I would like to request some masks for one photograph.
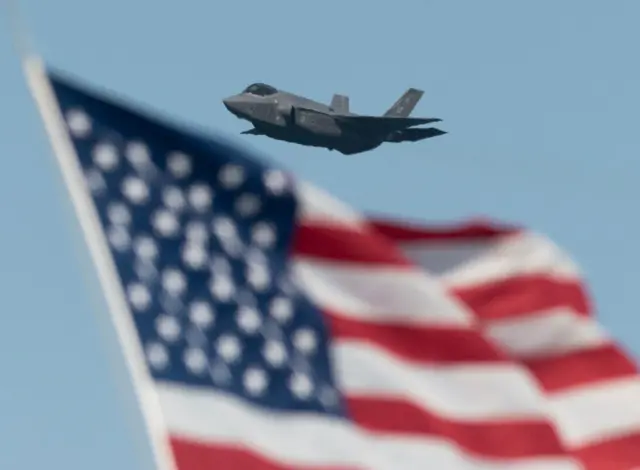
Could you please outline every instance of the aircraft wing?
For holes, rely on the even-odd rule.
[[[438,122],[442,120],[438,118],[397,117],[375,116],[352,116],[350,115],[346,116],[336,115],[335,118],[338,122],[364,129],[368,128],[374,131],[387,131],[389,132],[408,128],[414,126]]]
[[[337,136],[341,134],[341,130],[339,125],[333,114],[303,107],[294,107],[292,109],[292,117],[294,122],[299,126],[312,132],[322,131],[323,133]]]

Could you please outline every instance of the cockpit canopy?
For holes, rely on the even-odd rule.
[[[247,93],[259,96],[267,96],[272,95],[277,93],[277,89],[269,85],[262,83],[254,83],[247,87],[242,93]]]

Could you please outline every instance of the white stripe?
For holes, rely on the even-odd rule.
[[[437,243],[433,242],[413,242],[401,244],[402,251],[412,260],[435,275],[439,276],[443,282],[456,287],[461,287],[501,280],[518,275],[542,273],[572,280],[578,276],[579,270],[569,256],[544,237],[529,232],[505,236],[498,241],[490,242],[462,243],[454,241]]]
[[[544,312],[540,312],[530,315],[491,321],[486,324],[486,333],[492,339],[511,357],[522,359],[556,356],[562,354],[599,347],[609,342],[608,336],[600,325],[591,318],[585,317],[565,308],[558,308]]]
[[[304,181],[296,181],[296,189],[300,206],[298,217],[306,221],[313,222],[338,223],[342,225],[348,225],[362,228],[366,227],[366,221],[359,213],[347,205],[324,190]]]
[[[508,420],[533,417],[548,420],[545,399],[535,385],[529,374],[519,367],[510,363],[490,364],[480,363],[436,365],[413,365],[394,358],[375,346],[362,342],[340,342],[332,347],[335,371],[340,388],[348,395],[374,397],[391,397],[404,398],[422,408],[438,415],[462,421]]]
[[[301,288],[318,305],[327,309],[336,311],[345,316],[382,321],[404,321],[435,325],[470,325],[474,320],[473,315],[454,299],[434,280],[422,271],[404,269],[400,270],[353,267],[346,264],[310,261],[299,258],[294,263],[294,275]]]
[[[635,376],[627,379],[614,380],[599,384],[592,384],[562,393],[553,394],[550,398],[552,415],[553,414],[563,441],[571,447],[577,447],[632,432],[640,432],[640,377]]]
[[[393,437],[366,433],[343,420],[333,418],[317,417],[310,414],[294,415],[271,413],[219,393],[203,389],[183,388],[162,384],[159,388],[159,395],[172,435],[201,442],[242,446],[250,445],[252,450],[270,459],[295,468],[303,466],[318,466],[354,467],[369,470],[422,470],[426,468],[468,470],[566,470],[580,468],[567,458],[534,458],[518,460],[493,460],[474,458],[469,454],[465,454],[452,443],[432,437]]]

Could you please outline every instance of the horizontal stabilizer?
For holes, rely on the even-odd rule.
[[[393,132],[385,139],[389,142],[414,142],[446,134],[448,132],[435,128],[410,128]]]
[[[242,132],[241,133],[241,134],[246,135],[261,135],[261,134],[257,129],[253,128],[252,129],[246,130]]]

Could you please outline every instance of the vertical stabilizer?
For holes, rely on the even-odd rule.
[[[349,114],[349,97],[344,95],[334,94],[330,105],[331,109],[336,113],[341,114]]]
[[[408,117],[422,97],[424,92],[418,89],[410,88],[385,112],[384,117]]]

